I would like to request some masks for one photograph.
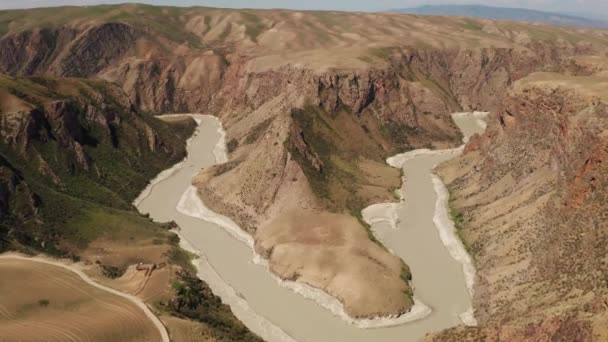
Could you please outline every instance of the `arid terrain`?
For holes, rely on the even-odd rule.
[[[606,31],[476,19],[389,14],[155,7],[140,4],[8,11],[0,11],[0,72],[7,74],[0,81],[10,91],[0,91],[0,105],[2,137],[0,211],[2,218],[0,247],[58,251],[90,261],[121,268],[141,262],[159,263],[189,259],[178,252],[169,232],[134,212],[130,203],[156,173],[183,158],[183,143],[192,130],[192,122],[161,123],[148,115],[172,112],[210,113],[219,117],[226,129],[229,162],[203,170],[194,181],[206,206],[231,218],[254,238],[256,251],[269,260],[270,268],[280,278],[304,282],[337,297],[351,317],[366,318],[403,314],[413,305],[408,265],[377,243],[361,219],[361,210],[371,204],[394,200],[394,189],[400,185],[400,174],[383,163],[387,156],[418,148],[444,148],[460,146],[462,137],[449,114],[456,111],[492,110],[488,132],[469,141],[465,155],[439,170],[452,193],[455,213],[463,238],[480,271],[474,304],[480,327],[451,330],[434,338],[501,336],[546,340],[561,335],[588,340],[602,332],[600,319],[605,312],[605,263],[602,170],[605,151],[603,94],[608,36]],[[54,222],[55,194],[100,203],[102,208],[75,203],[71,212]],[[137,291],[127,278],[115,282],[127,291]],[[115,226],[133,221],[133,233]],[[57,102],[58,98],[79,97],[75,103]],[[105,226],[87,229],[98,222],[108,222]],[[106,161],[122,161],[114,169]],[[78,120],[69,119],[72,112],[79,112]],[[121,115],[108,116],[117,106]],[[24,221],[29,229],[14,229]],[[67,222],[70,230],[55,229]],[[156,275],[170,278],[176,271]],[[25,159],[28,170],[17,167]],[[131,239],[142,231],[146,238]],[[117,260],[113,250],[123,251]]]
[[[459,337],[468,336],[473,339],[545,340],[551,338],[576,341],[601,341],[607,338],[606,246],[605,187],[606,177],[605,158],[608,151],[608,115],[606,104],[608,97],[608,79],[603,76],[566,76],[548,73],[536,73],[517,82],[503,103],[491,117],[487,133],[474,139],[467,145],[465,155],[442,166],[440,171],[453,196],[453,210],[461,214],[461,234],[475,260],[479,275],[475,301],[476,315],[488,328],[459,331]],[[447,332],[435,340],[453,340],[452,332]]]
[[[67,340],[82,341],[119,340],[140,341],[161,341],[161,337],[157,329],[141,309],[125,299],[89,285],[71,271],[56,266],[31,261],[10,259],[0,259],[0,272],[5,275],[0,281],[0,328],[2,341],[32,340],[63,341]]]

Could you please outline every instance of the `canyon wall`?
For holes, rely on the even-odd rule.
[[[25,245],[55,254],[68,254],[84,248],[90,240],[90,235],[82,234],[74,227],[88,210],[105,206],[107,210],[131,210],[131,202],[154,174],[185,157],[184,142],[194,125],[172,128],[149,116],[140,114],[132,108],[128,98],[119,87],[106,82],[74,79],[15,78],[0,74],[0,202],[0,215],[2,219],[2,247]],[[93,236],[102,232],[91,232]]]
[[[607,299],[606,274],[608,265],[606,261],[606,200],[608,141],[608,110],[603,81],[594,77],[570,77],[552,74],[536,74],[519,82],[491,117],[486,133],[470,140],[463,156],[440,166],[439,173],[450,188],[452,209],[459,222],[461,235],[476,263],[478,278],[474,300],[476,317],[485,328],[457,330],[460,337],[519,340],[548,340],[553,338],[581,341],[606,340]],[[434,338],[440,340],[453,338],[454,330]]]

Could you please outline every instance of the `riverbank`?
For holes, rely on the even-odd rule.
[[[432,310],[415,298],[413,307],[408,313],[395,317],[383,317],[368,319],[356,319],[349,316],[345,311],[342,303],[332,296],[321,290],[300,282],[285,280],[273,274],[273,277],[280,286],[287,288],[300,295],[315,302],[343,320],[360,328],[377,328],[395,326],[420,319],[428,315]],[[255,251],[253,238],[243,230],[233,221],[229,218],[215,213],[205,206],[203,202],[198,195],[196,187],[190,186],[186,191],[178,203],[177,210],[182,214],[216,224],[225,229],[230,235],[250,248],[253,255],[252,261],[256,264],[262,266],[271,274],[267,261]]]
[[[460,324],[459,315],[471,306],[465,299],[468,295],[460,264],[454,261],[440,241],[437,230],[432,223],[436,201],[429,170],[440,161],[420,155],[422,165],[413,164],[414,170],[405,171],[406,178],[415,183],[403,185],[405,198],[410,198],[409,189],[415,193],[423,193],[426,200],[418,203],[424,208],[407,207],[415,202],[406,200],[405,205],[398,208],[394,229],[384,222],[377,222],[372,225],[379,238],[411,267],[417,299],[434,309],[431,313],[418,314],[425,317],[413,323],[373,329],[360,329],[364,324],[357,325],[350,323],[318,302],[332,303],[334,309],[339,307],[339,302],[321,291],[299,283],[280,281],[268,271],[260,258],[256,258],[251,249],[252,238],[232,222],[217,217],[214,213],[201,210],[202,203],[191,186],[192,177],[201,169],[216,163],[217,144],[220,139],[219,124],[214,118],[205,118],[197,136],[188,147],[189,153],[187,160],[171,176],[155,185],[150,194],[138,205],[141,211],[150,213],[155,220],[164,222],[174,220],[181,227],[180,236],[191,246],[185,246],[199,254],[199,275],[233,310],[236,316],[240,319],[253,331],[269,341],[284,341],[285,335],[294,340],[305,341],[333,341],[337,340],[362,341],[392,341],[402,339],[415,340],[430,332]],[[450,296],[457,299],[455,308],[436,307],[436,303]],[[443,289],[446,283],[460,285],[454,290],[458,295]],[[275,328],[267,329],[260,325],[263,320]],[[434,300],[434,292],[442,295],[441,300]],[[419,220],[425,225],[415,225],[412,219]],[[199,217],[211,216],[213,223]],[[448,266],[444,267],[438,260],[446,261]],[[446,277],[437,279],[434,274]],[[307,298],[315,297],[316,301]]]
[[[180,230],[173,231],[180,237],[180,247],[196,256],[192,263],[197,272],[197,277],[206,282],[215,295],[219,296],[225,304],[229,305],[236,317],[240,320],[253,332],[267,341],[290,342],[295,341],[292,337],[250,308],[243,296],[227,283],[208,261],[205,254],[201,250],[196,248]],[[210,115],[192,114],[170,114],[163,117],[190,116],[197,122],[198,126],[193,135],[187,142],[187,147],[190,152],[192,148],[192,144],[201,138],[201,125],[208,124],[213,124],[218,127],[215,131],[218,135],[217,141],[213,146],[212,154],[213,158],[202,158],[205,164],[210,164],[222,163],[226,161],[225,134],[218,119]],[[160,184],[181,172],[190,170],[190,180],[196,173],[192,159],[192,155],[189,153],[185,159],[172,167],[162,172],[150,182],[133,204],[141,210],[142,202],[146,201],[156,188]],[[181,197],[175,208],[180,207],[187,212],[186,204],[181,203]],[[160,222],[169,221],[170,216],[165,219],[156,219]],[[203,144],[207,146],[211,145],[213,138]],[[170,201],[170,197],[165,199]],[[194,201],[189,203],[197,203]]]
[[[448,203],[449,195],[446,188],[438,177],[432,173],[436,164],[461,154],[464,149],[464,145],[454,149],[440,150],[419,149],[396,155],[387,159],[387,163],[392,166],[403,170],[403,188],[397,191],[401,203],[385,203],[372,205],[364,209],[362,213],[364,221],[370,225],[376,237],[386,245],[390,247],[390,243],[384,236],[383,232],[376,227],[380,224],[385,223],[393,230],[397,230],[400,223],[399,211],[407,201],[419,200],[424,192],[407,193],[408,188],[406,184],[411,175],[407,172],[406,165],[420,158],[438,158],[437,163],[432,165],[429,171],[436,200],[434,208],[433,222],[442,244],[448,251],[453,260],[461,265],[468,294],[467,298],[469,303],[464,311],[457,314],[461,322],[467,325],[473,326],[477,324],[474,315],[473,308],[470,302],[473,297],[473,290],[475,278],[475,269],[471,259],[458,236],[449,212]],[[454,113],[453,117],[463,134],[463,142],[467,142],[470,136],[476,133],[481,133],[486,128],[485,119],[489,113],[485,112],[474,112],[472,113]],[[438,305],[434,302],[433,307],[444,306],[450,306],[449,302]],[[408,264],[408,258],[403,255],[399,255]],[[420,225],[418,221],[414,220],[413,225]],[[413,270],[413,277],[417,278],[417,273]],[[396,253],[391,248],[391,253]],[[416,239],[416,235],[410,237]]]
[[[198,195],[196,187],[190,185],[180,198],[176,207],[177,211],[184,215],[213,223],[225,229],[232,237],[246,245],[252,252],[252,262],[264,268],[280,286],[290,290],[308,299],[313,301],[344,321],[359,328],[377,328],[394,326],[424,318],[432,310],[418,300],[414,297],[414,304],[408,312],[397,316],[366,318],[353,318],[347,314],[343,304],[337,298],[322,290],[304,283],[280,278],[271,271],[267,260],[257,253],[255,249],[255,243],[253,237],[235,223],[232,219],[214,212],[205,205]],[[228,161],[227,150],[225,144],[225,133],[222,127],[221,122],[217,121],[219,138],[213,149],[213,153],[217,165]]]

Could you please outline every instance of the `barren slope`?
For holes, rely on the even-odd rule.
[[[434,338],[440,340],[464,339],[466,335],[472,339],[544,340],[601,341],[607,339],[606,330],[608,292],[606,284],[607,264],[606,242],[608,238],[606,203],[608,136],[608,79],[602,76],[576,77],[545,73],[538,73],[517,82],[505,101],[492,116],[487,133],[468,142],[465,155],[442,166],[440,172],[453,195],[452,205],[461,229],[461,235],[476,261],[479,277],[475,299],[476,315],[483,328],[449,331]]]

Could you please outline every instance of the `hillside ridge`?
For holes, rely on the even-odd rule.
[[[586,27],[604,29],[608,29],[608,22],[576,15],[522,8],[492,6],[484,5],[424,5],[424,6],[400,9],[392,9],[393,12],[427,15],[459,16],[484,18],[489,19],[518,21],[536,23],[542,23],[554,25],[580,27]]]

